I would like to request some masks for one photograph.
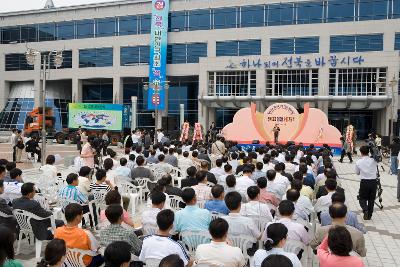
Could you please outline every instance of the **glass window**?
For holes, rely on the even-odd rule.
[[[323,23],[323,2],[300,2],[298,3],[297,4],[297,24]]]
[[[33,70],[34,68],[35,67],[28,64],[27,63],[25,54],[20,54],[14,53],[16,54],[6,54],[5,57],[5,70],[8,71],[30,70]]]
[[[217,57],[222,56],[238,56],[238,41],[225,41],[223,42],[216,42],[216,55]]]
[[[186,44],[169,44],[167,48],[167,64],[175,64],[186,63]]]
[[[95,81],[88,80],[90,81],[84,81],[82,87],[82,96],[83,102],[90,103],[90,102],[99,103],[112,103],[113,101],[113,86],[112,82],[99,80],[93,80]]]
[[[290,4],[274,4],[268,5],[268,15],[267,17],[268,21],[267,25],[269,26],[282,25],[289,25],[294,24],[294,12],[293,3],[288,3]]]
[[[120,17],[119,20],[119,35],[134,35],[138,33],[138,17],[136,16],[128,16],[124,17]]]
[[[60,22],[56,23],[57,33],[57,40],[65,40],[74,39],[74,23],[73,21],[69,21],[67,22]]]
[[[136,46],[132,47],[121,47],[121,54],[120,56],[121,66],[132,66],[142,64],[148,64],[149,60],[149,50],[150,50],[149,46]]]
[[[37,42],[37,25],[23,25],[25,26],[21,26],[21,42]]]
[[[317,53],[319,53],[319,37],[307,37],[303,38],[295,38],[295,54]]]
[[[393,49],[397,50],[400,50],[400,33],[396,33],[395,36],[395,43],[394,47],[396,47]]]
[[[256,95],[256,71],[222,71],[220,72],[209,72],[209,76],[208,83],[209,83],[208,90],[208,95],[226,96],[230,96],[232,95],[237,96]]]
[[[83,20],[79,21],[76,21],[76,34],[77,39],[89,38],[93,38],[94,36],[94,20]]]
[[[318,69],[309,69],[305,70],[303,69],[301,70],[267,70],[266,75],[266,87],[267,85],[266,95],[271,96],[293,96],[318,95]]]
[[[188,12],[189,17],[189,29],[190,31],[199,30],[209,30],[211,25],[210,20],[210,10],[208,9],[204,9],[200,10],[192,10]]]
[[[340,52],[355,52],[355,36],[331,36],[330,39],[330,51],[331,53]]]
[[[207,43],[193,43],[191,44],[187,44],[187,63],[198,63],[200,57],[207,57]]]
[[[355,0],[328,0],[327,9],[327,16],[326,21],[329,22],[335,22],[352,21],[354,20],[355,8]]]
[[[391,0],[393,1],[392,4],[392,18],[400,18],[400,0]]]
[[[173,12],[169,13],[169,18],[168,31],[173,32],[175,32],[184,31],[186,26],[186,12],[184,11],[180,11],[178,12]]]
[[[236,28],[237,23],[236,20],[236,8],[234,7],[232,8],[225,8],[213,9],[214,29]]]
[[[40,42],[45,41],[51,41],[55,40],[55,23],[50,23],[46,24],[39,24],[39,29],[38,33],[39,39]]]
[[[96,48],[94,49],[87,49],[79,50],[79,67],[81,68],[92,67],[108,67],[113,66],[113,48]]]
[[[372,20],[387,19],[388,13],[388,4],[389,0],[359,0],[359,20]]]
[[[62,55],[63,57],[63,62],[61,66],[57,68],[58,69],[72,68],[72,51],[70,50],[64,50]],[[56,65],[55,67],[54,63],[54,53],[51,57],[50,68],[52,69],[56,69]],[[42,52],[42,57],[46,54],[48,54],[48,52]]]
[[[2,28],[1,30],[2,34],[1,38],[2,42],[2,44],[16,43],[20,42],[20,27],[18,26],[16,27],[12,27]]]
[[[288,38],[284,39],[271,39],[270,43],[271,49],[271,55],[280,54],[294,54],[294,38]]]
[[[261,40],[247,40],[243,41],[239,41],[239,56],[254,55],[261,55]]]
[[[112,36],[116,35],[116,22],[115,18],[103,18],[101,19],[96,19],[96,37]]]
[[[383,51],[383,34],[372,34],[370,35],[357,35],[355,41],[356,39],[356,51],[358,52],[371,51]]]
[[[149,34],[151,31],[151,21],[152,17],[151,14],[140,15],[140,34]]]
[[[240,13],[241,27],[257,27],[264,26],[264,6],[262,5],[258,6],[244,6],[240,8]]]

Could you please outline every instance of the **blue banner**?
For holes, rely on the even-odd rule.
[[[169,0],[152,0],[152,16],[150,48],[149,73],[148,107],[149,110],[165,110],[165,91],[164,87],[166,83],[166,71],[167,49],[168,25]]]

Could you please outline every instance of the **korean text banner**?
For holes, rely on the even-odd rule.
[[[148,109],[152,110],[156,109],[160,110],[164,110],[165,106],[165,90],[164,88],[166,80],[166,71],[167,49],[168,27],[169,0],[152,0],[152,16],[150,48],[149,73],[149,84],[150,82],[148,93]]]
[[[122,131],[122,121],[123,105],[115,104],[102,104],[80,103],[69,103],[68,108],[68,128],[77,128],[80,126],[86,129],[99,130],[103,130]]]

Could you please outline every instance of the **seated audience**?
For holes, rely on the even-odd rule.
[[[112,190],[113,186],[109,180],[106,180],[107,176],[106,171],[102,169],[98,169],[96,173],[96,182],[90,184],[90,189],[92,192],[95,191],[101,191],[108,192]]]
[[[322,196],[319,198],[317,200],[314,206],[315,211],[319,216],[322,211],[328,211],[329,209],[329,207],[332,203],[332,199],[331,201],[332,195],[336,192],[337,184],[337,183],[335,179],[327,179],[325,182],[325,187],[327,191],[327,194]]]
[[[121,204],[121,197],[120,193],[116,190],[110,190],[105,196],[105,202],[107,206],[115,204]],[[123,226],[127,225],[128,226],[127,228],[131,227],[130,231],[131,230],[136,226],[132,220],[128,212],[124,209],[123,208],[123,213],[122,218]],[[110,223],[107,218],[105,212],[105,210],[101,210],[100,213],[100,228],[106,227]]]
[[[11,217],[1,217],[0,215],[0,225],[8,227],[12,232],[16,233],[17,227],[17,222],[15,218],[15,217],[12,216],[13,214],[12,209],[7,203],[1,196],[4,192],[4,181],[2,180],[0,180],[0,212],[1,212],[6,215],[10,215]]]
[[[153,191],[152,193],[151,202],[152,200],[152,205],[151,207],[144,210],[142,214],[142,219],[141,221],[144,229],[145,228],[149,226],[152,227],[157,227],[157,225],[156,218],[158,213],[162,210],[163,210],[166,199],[166,197],[164,193],[157,191]]]
[[[185,266],[184,262],[180,257],[180,256],[176,254],[172,254],[167,256],[162,259],[159,265],[159,267],[183,267]]]
[[[37,267],[60,267],[64,266],[64,262],[66,254],[66,244],[64,240],[60,239],[52,239],[47,245],[45,249],[44,256],[41,261],[37,264]]]
[[[228,175],[232,175],[233,174],[233,170],[231,165],[230,164],[226,164],[225,166],[224,164],[224,168],[223,166],[225,172],[224,175],[219,176],[218,180],[218,184],[219,184],[225,187],[226,189],[226,178]]]
[[[180,196],[182,195],[182,191],[180,188],[176,187],[174,187],[173,182],[172,176],[169,174],[167,174],[162,177],[162,180],[164,180],[166,185],[165,186],[165,193],[169,195],[173,195]]]
[[[209,226],[209,231],[212,237],[211,243],[207,244],[202,244],[197,247],[196,252],[195,258],[197,263],[212,266],[220,266],[239,267],[244,267],[246,262],[240,248],[231,246],[227,242],[229,225],[225,219],[219,218],[212,221]]]
[[[273,218],[271,214],[269,206],[266,204],[262,203],[259,201],[260,197],[260,189],[256,186],[251,186],[247,189],[247,193],[249,200],[249,202],[242,205],[240,213],[241,215],[251,217],[260,217],[269,222],[273,221]]]
[[[165,174],[170,174],[172,171],[172,167],[174,167],[166,162],[165,161],[165,156],[164,154],[160,154],[159,156],[158,154],[158,161],[159,161],[156,165],[155,163],[155,168],[162,170]]]
[[[91,168],[87,166],[82,166],[79,171],[78,184],[78,188],[80,192],[81,192],[87,197],[89,196],[91,189],[90,190],[91,178]]]
[[[29,182],[22,185],[21,190],[22,197],[13,200],[12,204],[13,210],[18,209],[27,211],[34,214],[39,217],[44,218],[50,217],[52,214],[52,212],[45,210],[37,201],[33,199],[36,193],[35,189],[35,185]],[[31,222],[32,229],[35,236],[38,240],[49,240],[53,239],[53,234],[48,229],[51,225],[50,218],[45,220],[38,220],[32,219]],[[55,220],[56,227],[60,227],[64,224],[62,220]]]
[[[125,267],[132,266],[131,263],[131,255],[130,251],[131,247],[127,242],[121,241],[117,241],[110,243],[106,248],[104,252],[104,257],[105,267]]]
[[[193,165],[193,161],[191,160],[189,156],[189,152],[188,151],[184,151],[183,153],[183,157],[179,158],[178,161],[178,167],[181,169],[185,169],[189,166],[191,166]]]
[[[197,171],[196,167],[192,166],[186,170],[187,174],[187,176],[186,178],[181,180],[181,188],[190,187],[198,184],[196,177],[196,173]]]
[[[336,180],[337,183],[336,192],[341,192],[339,193],[345,194],[345,193],[344,189],[340,186],[340,182],[337,178],[337,174],[335,170],[332,169],[326,173],[326,179],[320,181],[320,185],[317,192],[316,193],[316,199],[320,198],[320,197],[329,194],[325,185],[325,181],[328,179],[332,179]]]
[[[257,179],[257,186],[259,187],[260,191],[259,201],[263,203],[269,203],[276,207],[278,206],[280,201],[276,196],[276,195],[272,193],[267,190],[267,180],[265,177],[261,177]]]
[[[254,256],[255,267],[261,267],[264,259],[271,255],[281,255],[286,256],[290,260],[294,267],[302,267],[302,265],[298,258],[295,254],[284,251],[284,247],[287,239],[288,234],[288,230],[286,226],[281,223],[272,223],[267,226],[266,233],[266,240],[264,244],[265,249],[261,249],[257,250]]]
[[[289,189],[286,193],[286,199],[291,201],[295,206],[295,210],[293,218],[294,220],[298,221],[300,220],[308,222],[309,220],[308,214],[305,208],[298,203],[298,199],[300,198],[300,193],[298,190],[294,189]]]
[[[4,180],[6,182],[12,182],[13,180],[10,175],[11,170],[12,170],[16,168],[16,163],[14,162],[7,162],[5,166],[6,167],[6,171],[7,171],[5,175]]]
[[[123,219],[123,207],[119,204],[110,204],[105,211],[105,215],[110,223],[111,224],[104,228],[100,232],[100,243],[103,248],[115,241],[123,241],[127,242],[130,246],[130,252],[136,255],[139,255],[141,248],[142,242],[136,235],[132,230],[128,230],[121,226]]]
[[[238,192],[236,189],[236,179],[235,175],[228,175],[226,178],[226,183],[227,187],[225,191],[225,195],[230,192]],[[239,192],[240,196],[241,194],[242,199],[242,203],[247,203],[247,194],[244,194]]]
[[[228,215],[229,211],[224,201],[225,194],[224,193],[224,189],[222,185],[216,184],[211,189],[211,193],[213,198],[210,200],[206,201],[204,208],[211,212],[214,212],[223,214]]]
[[[266,172],[263,171],[263,169],[264,167],[262,162],[257,162],[255,166],[256,168],[251,177],[256,183],[258,179],[262,177],[265,177],[266,176]]]
[[[271,255],[264,259],[264,260],[261,265],[261,267],[277,267],[275,266],[284,267],[293,267],[293,265],[289,258],[283,255]]]
[[[185,188],[182,194],[182,198],[186,205],[185,208],[176,212],[175,220],[174,225],[175,223],[175,229],[177,232],[192,231],[207,231],[209,224],[211,221],[211,215],[208,210],[199,208],[197,204],[197,198],[195,192],[193,188]]]
[[[247,192],[247,188],[251,186],[255,186],[255,182],[251,179],[252,171],[252,169],[249,164],[243,168],[243,176],[241,176],[237,177],[236,182],[236,189],[239,193],[246,194]]]
[[[306,213],[308,217],[309,217],[314,210],[314,207],[310,199],[300,193],[300,195],[296,202],[296,206],[297,206]],[[303,186],[302,180],[294,179],[291,184],[291,189],[294,189],[300,192]]]
[[[267,173],[267,181],[268,179],[267,186],[267,191],[273,193],[280,201],[286,192],[287,188],[286,182],[282,179],[276,179],[276,171],[274,170],[268,170]]]
[[[333,226],[329,231],[327,236],[325,236],[320,246],[318,247],[317,254],[321,267],[334,267],[338,266],[345,267],[364,267],[364,264],[361,258],[357,256],[350,256],[350,253],[353,249],[353,244],[351,235],[346,227],[340,226]]]
[[[66,201],[65,206],[61,207],[64,208],[68,203],[69,202],[74,202],[82,205],[83,204],[88,204],[88,200],[87,196],[82,193],[78,188],[79,183],[78,176],[76,173],[71,173],[67,175],[66,181],[68,185],[60,190],[58,196],[59,194],[59,198]]]
[[[57,172],[58,174],[57,168],[58,167],[54,166],[55,162],[55,156],[53,155],[48,155],[46,158],[46,164],[40,167],[40,169],[46,177],[46,178],[54,180],[57,178]]]
[[[173,148],[169,148],[168,150],[168,154],[165,155],[165,163],[167,163],[174,167],[178,167],[178,160],[176,156],[174,155],[175,151],[175,149]]]
[[[152,181],[156,180],[155,179],[153,172],[148,168],[145,167],[145,160],[143,156],[138,156],[136,159],[136,165],[137,165],[131,172],[131,176],[132,180],[135,180],[137,178],[148,178]]]
[[[198,202],[202,202],[204,205],[204,202],[210,199],[211,199],[211,189],[207,184],[207,173],[204,171],[198,171],[196,174],[196,179],[198,183],[197,185],[192,186],[192,187],[195,191],[196,197]]]
[[[293,175],[294,180],[297,180],[302,182],[302,186],[299,192],[300,192],[301,195],[305,196],[311,200],[315,199],[314,198],[314,191],[310,186],[304,185],[304,179],[303,175],[299,170],[297,173],[296,171]]]
[[[224,169],[222,165],[223,165],[223,163],[222,159],[217,159],[215,163],[216,166],[209,171],[214,174],[217,180],[218,180],[219,176],[224,175],[225,173]]]
[[[315,236],[309,245],[315,250],[319,244],[320,245],[327,234],[330,228],[337,226],[343,226],[347,229],[351,236],[352,244],[353,242],[352,248],[356,252],[361,256],[364,257],[366,256],[365,240],[363,234],[363,233],[351,226],[345,225],[345,221],[347,212],[347,208],[344,204],[340,203],[334,203],[329,208],[329,213],[332,219],[332,225],[323,226],[317,229]]]
[[[145,263],[147,259],[159,259],[160,261],[165,257],[172,254],[177,254],[183,261],[185,266],[191,267],[193,265],[193,261],[189,257],[186,251],[183,246],[179,243],[170,238],[170,232],[173,228],[174,222],[174,212],[168,209],[160,211],[157,215],[158,234],[145,237],[143,241],[142,249],[139,257],[140,261]]]
[[[127,165],[128,162],[126,158],[121,158],[119,162],[119,166],[115,169],[116,174],[119,176],[127,177],[131,177],[131,170]]]
[[[103,163],[104,170],[106,171],[106,181],[110,182],[111,185],[109,186],[113,187],[116,185],[115,178],[117,175],[116,170],[115,172],[116,165],[114,162],[114,160],[110,158],[106,158]]]
[[[209,163],[206,161],[202,161],[200,165],[200,169],[201,171],[205,171],[207,174],[207,181],[208,181],[214,184],[217,184],[218,182],[216,177],[213,173],[209,171]]]
[[[7,227],[0,225],[0,266],[5,267],[23,267],[23,266],[20,261],[16,260],[15,259],[14,245],[15,237],[14,233]]]
[[[60,227],[56,229],[54,237],[65,241],[67,248],[86,250],[90,250],[94,253],[98,253],[99,246],[97,240],[90,231],[79,228],[79,224],[81,223],[83,215],[83,210],[80,204],[72,203],[67,205],[64,212],[67,225]],[[102,256],[98,254],[94,257],[86,255],[82,258],[86,266],[93,267],[101,266],[104,261]]]

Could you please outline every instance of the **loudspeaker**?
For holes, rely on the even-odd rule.
[[[252,144],[260,144],[260,141],[258,140],[254,140],[253,139]]]

